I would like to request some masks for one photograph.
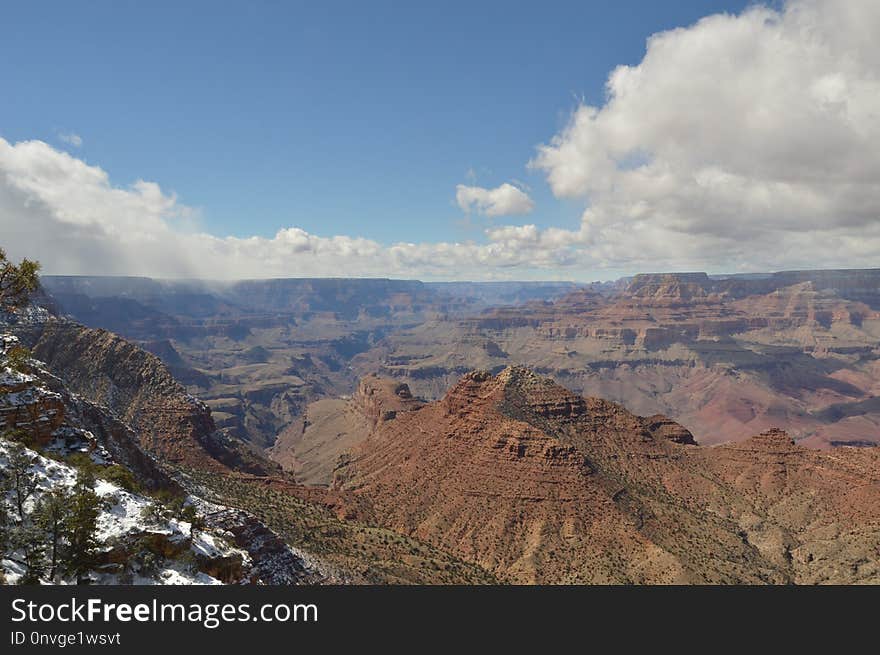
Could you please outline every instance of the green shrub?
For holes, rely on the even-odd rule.
[[[142,509],[141,514],[141,518],[145,521],[151,524],[160,524],[167,520],[167,510],[160,502],[151,502]]]
[[[165,489],[159,489],[151,492],[148,492],[150,496],[158,502],[165,505],[172,506],[176,504],[182,504],[184,500],[184,496],[180,492],[176,492]]]
[[[0,436],[5,440],[19,443],[30,449],[35,450],[38,445],[38,440],[35,434],[20,428],[6,429]]]
[[[113,464],[98,471],[98,477],[108,481],[130,492],[137,493],[141,493],[141,485],[130,470],[118,464]]]
[[[68,455],[65,460],[69,465],[74,467],[81,473],[97,477],[100,472],[100,468],[91,458],[88,453],[80,452],[75,452]]]
[[[8,350],[5,357],[5,365],[20,373],[27,373],[30,367],[29,362],[31,355],[30,350],[24,346],[16,345]]]

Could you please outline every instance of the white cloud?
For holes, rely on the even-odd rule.
[[[566,128],[540,149],[530,166],[545,172],[553,192],[560,197],[583,197],[589,202],[579,231],[569,233],[570,240],[587,248],[595,265],[640,268],[778,269],[784,267],[876,265],[880,244],[880,52],[880,4],[873,0],[802,0],[789,2],[780,12],[756,6],[739,15],[711,15],[692,26],[657,34],[649,38],[646,55],[639,65],[617,67],[607,79],[607,102],[601,107],[579,106]]]
[[[295,227],[281,229],[271,238],[217,237],[191,228],[196,211],[184,205],[153,182],[137,181],[128,188],[114,187],[105,171],[37,140],[11,144],[0,138],[0,243],[15,259],[26,256],[40,260],[47,273],[86,274],[121,274],[170,277],[234,278],[300,276],[385,276],[435,278],[471,278],[520,277],[531,268],[561,266],[568,256],[563,248],[500,232],[488,234],[488,243],[399,243],[387,246],[365,238],[345,236],[320,237]],[[534,225],[515,229],[536,232]]]
[[[534,204],[528,194],[521,189],[509,183],[505,183],[491,190],[478,186],[456,185],[456,200],[459,207],[466,212],[476,211],[489,217],[529,214],[534,208]]]
[[[58,137],[61,141],[70,145],[77,148],[81,147],[83,145],[83,141],[82,137],[77,134],[73,133],[59,133]]]

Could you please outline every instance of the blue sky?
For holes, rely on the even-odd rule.
[[[272,236],[282,227],[296,226],[318,236],[352,234],[385,243],[480,239],[488,219],[473,216],[469,224],[455,203],[455,186],[466,182],[490,188],[512,180],[528,186],[536,207],[532,215],[503,218],[502,224],[577,229],[584,202],[554,198],[541,172],[526,170],[538,144],[546,142],[563,127],[580,99],[601,106],[607,74],[618,64],[639,64],[649,34],[689,24],[709,13],[743,10],[744,2],[699,0],[644,2],[613,2],[312,3],[272,2],[21,2],[4,4],[0,72],[5,91],[0,107],[0,136],[11,143],[38,138],[108,172],[113,183],[123,187],[139,179],[152,181],[200,212],[200,228],[216,236]],[[83,143],[76,148],[59,137],[73,132]]]
[[[639,272],[692,271],[723,273],[875,266],[880,242],[880,7],[878,0],[780,0],[751,4],[740,1],[473,3],[129,3],[125,2],[43,3],[35,0],[4,6],[0,60],[0,242],[11,256],[39,258],[48,273],[230,278],[255,277],[354,276],[435,279],[610,279]]]

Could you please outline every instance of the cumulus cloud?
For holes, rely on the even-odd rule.
[[[47,273],[141,275],[145,276],[227,278],[358,275],[435,278],[470,278],[521,277],[521,271],[538,266],[559,267],[569,255],[555,245],[541,246],[538,241],[500,232],[487,235],[487,243],[398,243],[387,246],[366,238],[347,236],[319,237],[296,227],[280,229],[273,237],[220,237],[195,230],[197,212],[154,183],[140,180],[126,188],[114,186],[105,171],[37,140],[11,144],[0,137],[0,244],[14,257],[38,258]]]
[[[489,189],[477,186],[457,185],[456,190],[456,200],[459,207],[466,212],[474,211],[489,217],[529,214],[534,208],[534,203],[527,193],[518,187],[508,183],[505,183],[495,188]]]
[[[530,167],[544,172],[556,196],[587,199],[581,230],[569,232],[570,241],[584,246],[597,266],[733,269],[777,269],[783,267],[876,265],[880,242],[880,56],[876,35],[880,33],[880,4],[872,0],[794,0],[778,11],[757,5],[738,15],[712,15],[691,26],[653,35],[648,41],[646,55],[637,66],[619,66],[607,79],[607,100],[602,107],[578,106],[565,129],[540,148]]]
[[[73,133],[59,133],[58,138],[63,142],[74,147],[78,148],[83,145],[83,140],[81,136],[77,134]]]

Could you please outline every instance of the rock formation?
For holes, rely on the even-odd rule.
[[[63,380],[69,389],[97,404],[104,405],[137,432],[145,450],[169,464],[221,470],[240,470],[263,473],[267,472],[264,462],[250,454],[244,446],[224,437],[216,429],[207,406],[190,395],[171,376],[158,358],[108,331],[85,328],[70,322],[53,320],[45,323],[32,345],[35,356],[40,359]]]
[[[379,423],[393,420],[402,412],[416,411],[423,406],[424,402],[413,397],[407,385],[391,380],[368,376],[359,383],[356,393],[349,399],[324,399],[309,404],[305,409],[302,417],[281,433],[274,446],[268,451],[271,458],[293,473],[298,481],[308,484],[328,485],[332,481],[333,473],[340,459],[350,449],[363,441]]]
[[[701,443],[715,443],[746,438],[771,427],[783,427],[797,440],[815,447],[880,442],[880,415],[871,404],[880,387],[880,271],[816,271],[754,276],[711,277],[703,273],[637,275],[619,289],[582,289],[550,302],[543,301],[489,310],[477,317],[434,321],[388,335],[380,344],[354,358],[354,370],[379,373],[408,383],[416,395],[438,399],[469,367],[497,371],[511,364],[526,365],[579,392],[613,399],[640,413],[669,415],[698,435]]]
[[[699,447],[689,432],[664,416],[638,417],[613,402],[579,396],[526,369],[509,366],[496,375],[483,371],[466,374],[442,399],[378,425],[336,472],[337,485],[369,501],[380,524],[433,544],[492,571],[502,579],[519,582],[753,583],[879,581],[880,568],[869,563],[880,542],[880,453],[875,449],[842,449],[832,455],[798,446],[784,433],[775,429],[732,446]],[[837,534],[845,543],[829,544],[827,534]]]

